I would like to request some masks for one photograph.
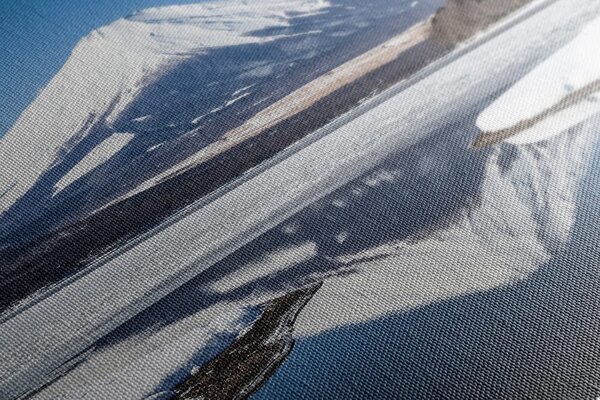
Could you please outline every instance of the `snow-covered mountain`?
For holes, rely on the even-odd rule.
[[[0,213],[7,210],[39,181],[45,173],[60,165],[69,153],[93,134],[100,121],[110,130],[111,126],[143,89],[159,79],[165,72],[182,61],[211,49],[274,40],[278,34],[252,34],[262,30],[289,26],[290,19],[316,12],[327,7],[327,2],[320,0],[267,0],[256,4],[238,1],[186,5],[147,9],[92,32],[77,45],[65,65],[24,112],[6,136],[0,140],[0,159],[4,160],[0,173]],[[67,181],[72,182],[90,170],[75,169]],[[55,187],[64,189],[64,180]],[[104,132],[102,139],[108,137],[112,132]]]

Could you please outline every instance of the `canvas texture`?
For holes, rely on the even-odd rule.
[[[593,400],[600,397],[599,232],[600,34],[600,2],[592,0],[77,0],[2,0],[0,7],[0,399],[255,400],[292,399],[488,399]]]

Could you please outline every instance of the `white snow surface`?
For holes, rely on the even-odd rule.
[[[363,323],[378,318],[456,297],[513,284],[528,277],[552,257],[552,253],[568,243],[575,215],[575,201],[580,181],[589,160],[588,146],[596,142],[600,120],[595,123],[574,135],[566,135],[544,147],[518,149],[518,158],[508,172],[502,171],[498,160],[502,150],[496,149],[486,164],[480,202],[476,207],[466,210],[455,224],[437,230],[428,237],[420,240],[395,240],[357,253],[337,257],[353,273],[330,277],[300,315],[296,324],[296,335],[311,336],[343,326]],[[438,159],[436,175],[445,169],[443,157]],[[405,187],[419,196],[419,187]],[[403,171],[391,171],[397,181]]]
[[[533,118],[556,105],[568,95],[600,79],[600,53],[598,45],[600,36],[600,18],[596,18],[585,26],[577,37],[535,68],[481,113],[477,120],[477,125],[483,132],[492,132],[512,127],[522,121]],[[526,144],[544,140],[558,134],[600,112],[600,100],[597,94],[581,101],[540,121],[533,126],[507,139],[506,142],[517,144]]]
[[[109,160],[124,147],[125,147],[134,136],[132,133],[115,133],[108,138],[104,140],[93,149],[56,183],[55,188],[54,195],[56,195],[74,182]]]
[[[72,147],[88,133],[86,121],[92,116],[95,122],[105,113],[108,122],[112,122],[139,93],[141,89],[160,77],[161,73],[182,60],[211,48],[275,40],[276,36],[252,36],[253,31],[271,27],[288,26],[291,13],[296,15],[316,12],[328,6],[325,0],[262,0],[258,3],[238,0],[213,2],[162,7],[147,9],[93,31],[76,45],[66,63],[21,115],[9,132],[0,141],[0,193],[6,192],[0,199],[0,213],[4,212],[28,190],[48,168],[60,161],[58,155]]]

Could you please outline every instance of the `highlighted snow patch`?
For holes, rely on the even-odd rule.
[[[473,144],[478,147],[496,143],[503,140],[515,144],[526,144],[544,140],[561,133],[600,112],[600,53],[598,49],[598,38],[600,38],[600,18],[596,18],[586,26],[576,38],[554,54],[528,74],[480,114],[477,120],[477,126],[484,132]]]
[[[138,122],[142,122],[147,120],[151,118],[153,116],[149,115],[144,115],[146,116],[137,117],[139,118],[135,118],[131,121]]]
[[[130,133],[115,133],[103,141],[92,150],[67,173],[62,178],[54,187],[54,196],[76,181],[106,162],[127,145],[134,135]]]

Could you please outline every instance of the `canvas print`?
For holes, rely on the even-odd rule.
[[[0,3],[0,371],[0,399],[262,400],[281,399],[487,399],[594,400],[600,398],[600,249],[599,138],[600,130],[600,2],[592,0],[5,0]]]

